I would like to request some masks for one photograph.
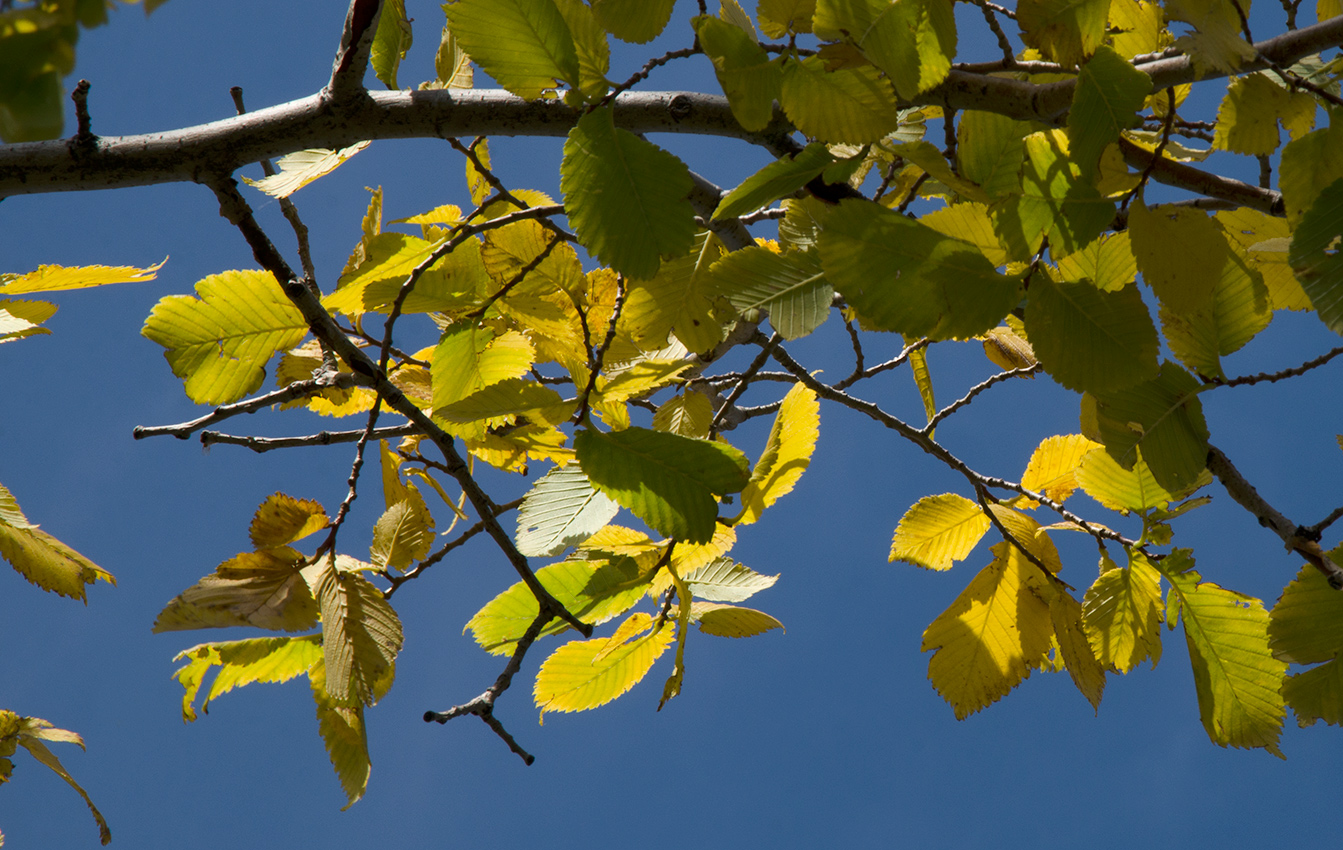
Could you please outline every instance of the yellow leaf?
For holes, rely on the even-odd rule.
[[[369,145],[369,141],[363,141],[340,150],[320,149],[300,150],[282,157],[275,163],[278,167],[277,173],[259,180],[242,177],[244,182],[276,198],[286,198],[303,187],[334,170]]]
[[[370,561],[377,566],[404,569],[412,562],[423,558],[427,555],[434,541],[434,520],[417,489],[409,487],[405,498],[388,507],[375,524],[370,552]]]
[[[921,651],[933,650],[928,676],[937,691],[951,706],[960,720],[1002,698],[1044,661],[1050,649],[1054,632],[1049,607],[1031,585],[1043,580],[1030,578],[1039,572],[1023,560],[998,558],[981,571],[945,612],[938,616],[924,632]]]
[[[650,394],[656,390],[670,383],[680,374],[692,365],[685,360],[645,360],[621,371],[613,377],[599,376],[594,390],[606,401],[621,401]]]
[[[1149,657],[1154,668],[1160,659],[1162,650],[1160,628],[1164,609],[1162,601],[1159,574],[1143,556],[1134,557],[1128,566],[1121,569],[1103,554],[1101,564],[1103,572],[1086,592],[1083,601],[1083,624],[1094,655],[1104,665],[1125,674]]]
[[[943,494],[921,498],[902,518],[896,529],[888,561],[901,560],[914,565],[936,570],[950,569],[954,562],[966,558],[988,529],[991,523],[978,504],[955,494]]]
[[[321,504],[313,500],[302,500],[277,492],[266,499],[257,510],[252,520],[249,532],[252,543],[258,549],[285,546],[329,526],[329,521]]]
[[[0,294],[10,295],[71,290],[121,283],[150,281],[156,278],[156,273],[167,261],[166,256],[164,261],[148,268],[96,266],[78,267],[64,267],[56,265],[44,265],[32,272],[14,278],[0,284]]]
[[[1081,435],[1068,435],[1047,437],[1037,448],[1031,458],[1020,482],[1024,488],[1040,493],[1057,502],[1064,502],[1079,485],[1076,479],[1076,470],[1085,454],[1101,446]]]
[[[26,520],[10,492],[0,484],[0,555],[30,582],[59,595],[85,601],[85,586],[100,579],[115,584],[113,576],[73,549]]]
[[[1250,264],[1262,274],[1274,310],[1286,309],[1296,311],[1310,310],[1313,306],[1291,268],[1286,248],[1278,248],[1283,239],[1290,241],[1291,232],[1286,220],[1246,208],[1217,212],[1216,217],[1230,243],[1242,249]]]
[[[1004,505],[991,504],[990,509],[1002,525],[1011,535],[1014,541],[1007,541],[1014,554],[1018,545],[1023,547],[1051,572],[1057,574],[1061,568],[1061,562],[1055,545],[1038,522],[1029,516]]]
[[[296,638],[282,637],[255,638],[235,641],[204,643],[178,653],[173,661],[187,661],[172,674],[184,688],[182,711],[184,721],[194,721],[197,717],[194,704],[205,677],[215,667],[222,668],[201,708],[207,711],[211,700],[234,688],[255,682],[280,683],[305,673],[315,664],[320,664],[322,652],[317,635]]]
[[[312,589],[321,609],[323,651],[327,673],[326,692],[335,703],[347,706],[375,703],[379,697],[377,683],[389,674],[403,641],[402,627],[398,616],[379,590],[356,572],[339,569],[339,563],[327,562],[312,580]]]
[[[492,329],[465,324],[449,328],[434,351],[431,367],[433,386],[433,405],[435,409],[445,407],[468,397],[485,387],[525,374],[533,363],[534,349],[524,335],[513,330],[497,335]]]
[[[707,396],[700,392],[689,389],[662,404],[654,414],[653,425],[655,429],[699,439],[707,438],[713,417],[712,403]]]
[[[1105,670],[1095,656],[1083,627],[1083,608],[1068,592],[1056,590],[1049,598],[1049,610],[1060,654],[1074,684],[1097,712],[1105,685]]]
[[[731,638],[739,638],[755,636],[770,630],[784,628],[781,622],[766,613],[752,609],[716,603],[695,601],[692,607],[692,619],[697,622],[702,632],[712,635]]]
[[[236,401],[261,386],[265,375],[265,366],[275,353],[295,347],[308,330],[307,321],[285,295],[270,271],[228,271],[207,277],[196,284],[197,298],[189,296],[166,296],[155,305],[142,330],[142,335],[166,348],[164,353],[175,375],[184,379],[187,396],[199,404],[221,404]]]
[[[687,578],[718,560],[733,548],[736,542],[736,531],[732,525],[717,524],[713,536],[708,543],[697,543],[678,542],[672,552],[671,567],[675,574]],[[656,598],[667,591],[672,584],[671,570],[659,570],[648,589],[647,595],[652,598]]]
[[[809,464],[819,433],[819,403],[814,392],[798,382],[787,393],[775,418],[764,452],[754,467],[750,481],[741,495],[743,509],[737,524],[750,524],[757,520],[766,508],[791,491]]]
[[[609,637],[571,642],[560,647],[542,663],[534,686],[534,699],[543,716],[546,711],[570,712],[588,710],[612,701],[626,692],[643,678],[656,660],[674,640],[674,628],[668,623],[660,628],[624,643]],[[617,634],[626,635],[635,627],[644,632],[653,626],[653,618],[647,613],[634,613]]]
[[[324,663],[319,659],[309,671],[311,690],[316,707],[319,730],[332,765],[347,796],[346,810],[362,797],[366,789],[371,770],[364,719],[364,705],[345,706],[335,703],[328,694]]]
[[[1034,366],[1037,362],[1033,349],[1028,340],[1009,327],[1001,326],[990,330],[981,337],[986,356],[996,365],[1005,370],[1012,370]]]
[[[289,547],[278,547],[250,553],[242,553],[220,564],[215,573],[206,576],[169,602],[155,620],[153,631],[158,632],[220,627],[247,626],[276,630],[295,631],[310,628],[317,622],[318,608],[301,573],[305,560],[301,554]]]
[[[968,242],[978,248],[995,267],[1003,266],[1007,261],[1007,253],[1000,243],[988,213],[988,208],[984,203],[961,202],[924,215],[919,219],[922,223],[948,236]]]

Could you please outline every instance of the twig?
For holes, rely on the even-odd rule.
[[[583,422],[588,416],[590,397],[595,388],[596,379],[602,368],[606,353],[615,340],[617,326],[627,294],[627,289],[623,275],[618,275],[616,296],[606,334],[600,346],[591,352],[588,365],[589,369],[588,379],[579,398],[579,403],[572,420],[575,424]],[[583,326],[586,330],[586,319]]]
[[[1316,541],[1311,539],[1309,529],[1298,526],[1266,502],[1234,466],[1226,455],[1214,446],[1209,445],[1208,470],[1220,480],[1230,496],[1238,503],[1256,516],[1260,524],[1274,531],[1282,540],[1288,550],[1296,552],[1326,576],[1330,585],[1335,589],[1343,589],[1343,570],[1331,560]]]
[[[84,147],[91,146],[97,138],[91,129],[91,120],[88,108],[88,96],[91,84],[87,79],[81,79],[72,91],[71,98],[75,105],[77,121],[77,131],[72,141],[75,145]]]
[[[651,59],[642,66],[640,70],[623,82],[613,87],[599,103],[595,104],[593,108],[605,106],[617,96],[647,78],[654,69],[676,59],[685,58],[702,53],[701,49],[697,46],[670,51],[662,56]]]
[[[1266,382],[1274,382],[1288,378],[1296,377],[1321,366],[1343,353],[1343,345],[1298,366],[1273,373],[1262,373],[1230,379],[1211,378],[1209,382],[1216,385],[1229,387],[1234,386],[1249,385]]]
[[[386,573],[384,577],[389,581],[391,586],[383,592],[384,599],[390,599],[399,587],[406,582],[419,577],[426,570],[439,562],[451,552],[460,547],[485,530],[486,526],[483,521],[479,521],[442,546],[438,551],[423,559],[413,568],[401,574]],[[496,506],[496,516],[518,508],[523,500],[519,498],[504,504]]]
[[[1339,507],[1332,511],[1326,518],[1311,526],[1300,529],[1301,536],[1317,541],[1322,537],[1323,531],[1339,519],[1343,517],[1343,507]]]
[[[1016,67],[1015,52],[1011,43],[996,17],[995,11],[1007,17],[1015,19],[1015,14],[1001,6],[981,0],[974,0],[975,4],[979,6],[986,22],[995,36],[999,46],[1003,53],[1005,67]]]
[[[368,383],[353,373],[339,373],[331,378],[313,378],[295,382],[287,386],[253,398],[217,407],[210,413],[196,419],[174,425],[152,426],[136,426],[132,435],[135,440],[166,435],[185,440],[196,431],[209,425],[243,414],[251,414],[271,406],[306,397],[328,388],[348,388]]]
[[[326,540],[318,547],[316,555],[320,556],[323,552],[334,552],[338,533],[348,515],[353,502],[357,499],[358,485],[364,461],[365,451],[371,435],[375,431],[383,400],[379,396],[369,412],[366,426],[356,444],[355,454],[347,481],[347,493],[330,525]]]
[[[997,373],[969,390],[966,395],[936,413],[924,428],[920,429],[924,434],[931,434],[936,426],[945,419],[970,403],[975,397],[995,384],[1014,378],[1032,375],[1042,370],[1041,364],[1037,363],[1033,365]]]
[[[857,371],[834,386],[836,389],[842,391],[860,380],[864,380],[886,371],[896,368],[906,362],[913,353],[929,346],[932,341],[927,338],[921,338],[913,343],[907,344],[896,357],[861,371]]]
[[[212,431],[201,431],[200,440],[202,445],[208,447],[214,444],[237,445],[261,453],[279,449],[320,446],[357,442],[366,433],[365,429],[337,432],[323,431],[307,436],[275,438],[228,434]],[[416,426],[409,424],[377,428],[369,435],[370,439],[378,440],[415,435],[421,433]]]
[[[762,333],[757,332],[753,341],[758,341],[761,346],[760,352],[743,373],[731,392],[719,407],[710,423],[708,431],[710,435],[714,434],[728,412],[745,391],[752,381],[754,376],[764,365],[768,361],[771,351],[781,341],[781,336],[776,332],[766,339]]]
[[[1126,195],[1119,208],[1120,212],[1126,212],[1129,204],[1144,188],[1157,165],[1163,158],[1164,151],[1170,139],[1175,113],[1175,93],[1173,88],[1167,88],[1164,93],[1166,97],[1166,113],[1163,124],[1162,136],[1155,149],[1152,158],[1141,173],[1139,180],[1132,190]]]
[[[348,9],[341,40],[333,66],[332,75],[325,91],[334,100],[341,101],[364,92],[363,79],[367,68],[369,55],[381,12],[382,0],[352,0]]]

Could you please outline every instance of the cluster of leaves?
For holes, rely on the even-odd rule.
[[[0,5],[0,142],[20,142],[51,138],[60,135],[63,126],[65,93],[62,80],[74,69],[75,48],[80,28],[92,28],[108,23],[108,12],[119,3],[134,4],[141,0],[8,0]],[[142,0],[147,14],[167,0]]]
[[[166,606],[155,630],[242,626],[306,634],[201,644],[179,655],[187,720],[210,672],[218,669],[204,703],[240,685],[309,677],[323,739],[351,804],[369,780],[363,711],[388,692],[403,637],[392,594],[478,533],[492,537],[521,579],[483,606],[465,626],[483,649],[511,660],[493,689],[439,719],[470,713],[486,718],[535,640],[578,629],[541,663],[532,694],[540,712],[590,710],[627,692],[676,644],[661,703],[680,693],[688,631],[743,638],[781,627],[771,615],[738,605],[775,582],[729,557],[738,533],[796,485],[817,443],[820,399],[867,415],[964,476],[974,498],[942,493],[916,502],[896,528],[890,559],[946,571],[994,528],[993,559],[923,634],[932,684],[961,718],[994,703],[1034,671],[1065,671],[1095,707],[1109,675],[1161,657],[1160,623],[1185,629],[1203,724],[1214,743],[1275,752],[1288,705],[1302,724],[1343,721],[1343,603],[1329,585],[1343,562],[1297,531],[1289,542],[1311,560],[1274,607],[1202,579],[1189,548],[1174,548],[1174,519],[1203,504],[1214,473],[1242,504],[1260,504],[1211,444],[1200,397],[1306,371],[1234,378],[1222,366],[1285,310],[1310,311],[1343,334],[1343,174],[1338,61],[1307,55],[1289,67],[1262,60],[1240,6],[1229,0],[1022,0],[1013,16],[1026,50],[1013,56],[996,6],[983,7],[1007,54],[980,78],[1025,82],[1060,100],[1056,112],[951,108],[937,91],[956,84],[958,32],[951,0],[760,0],[754,18],[732,0],[691,20],[690,48],[656,59],[625,83],[611,83],[609,37],[645,44],[668,27],[673,0],[456,0],[448,3],[431,89],[472,86],[471,62],[519,99],[562,99],[575,111],[560,165],[560,203],[538,191],[505,188],[483,139],[452,145],[464,157],[470,206],[446,205],[383,225],[383,192],[373,191],[358,243],[333,288],[296,274],[275,253],[232,183],[214,189],[266,268],[222,272],[159,302],[144,325],[193,401],[217,407],[203,419],[149,431],[184,436],[230,416],[279,403],[334,417],[363,416],[362,429],[287,440],[204,433],[258,450],[339,440],[356,444],[349,495],[332,518],[319,504],[276,493],[255,513],[251,550],[231,558]],[[656,65],[700,53],[711,61],[734,120],[778,157],[727,193],[711,189],[676,155],[619,126],[619,95]],[[1017,482],[979,474],[933,438],[935,427],[995,384],[1041,373],[1078,394],[1082,432],[1045,439]],[[1003,371],[939,409],[926,360],[929,346],[977,344]],[[371,445],[378,445],[384,504],[366,561],[337,553],[337,542]],[[1187,56],[1197,77],[1232,77],[1212,128],[1179,116],[1192,84],[1157,88],[1145,67]],[[825,384],[783,347],[818,331],[833,312],[856,356],[851,376]],[[926,407],[927,424],[909,424],[849,389],[907,363]],[[355,155],[362,147],[294,153],[256,187],[282,199]],[[403,2],[383,2],[370,57],[377,77],[392,88],[411,36]],[[1192,168],[1213,150],[1277,159],[1280,196]],[[1050,535],[1061,530],[1090,535],[1101,550],[1099,575],[1078,597]],[[554,464],[518,501],[498,504],[474,477],[476,462],[526,476],[537,461]],[[5,280],[5,294],[59,288],[43,280],[89,280],[126,270],[46,270]],[[744,420],[773,414],[773,429],[755,464],[724,436]],[[1106,509],[1141,521],[1133,539],[1064,505],[1079,488]],[[1213,202],[1146,204],[1152,178],[1181,181]],[[41,332],[42,307],[4,301],[10,336]],[[863,351],[894,333],[906,343],[897,357],[869,366]],[[721,357],[743,343],[759,351],[744,371],[715,371]],[[401,320],[415,314],[433,344],[411,351]],[[778,382],[791,388],[751,408],[740,400]],[[777,220],[778,240],[753,239],[746,226]],[[942,123],[945,148],[924,139],[929,121]],[[497,518],[516,507],[517,533],[508,535]],[[278,389],[257,395],[274,359]],[[292,545],[325,530],[311,555]],[[651,532],[615,523],[622,508]],[[1338,12],[1336,0],[1320,0],[1320,20]],[[378,428],[386,410],[406,424]],[[586,270],[575,244],[597,262]]]

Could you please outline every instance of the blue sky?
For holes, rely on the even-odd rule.
[[[172,655],[195,642],[243,636],[244,632],[149,634],[154,615],[176,594],[246,545],[251,511],[276,489],[335,508],[344,494],[350,451],[338,448],[263,455],[165,438],[132,442],[133,426],[183,421],[199,414],[139,327],[155,302],[221,270],[254,266],[250,253],[202,186],[176,186],[11,198],[0,203],[0,270],[25,272],[42,263],[147,265],[172,255],[157,281],[60,295],[51,334],[1,348],[0,477],[31,518],[117,575],[118,587],[92,587],[88,607],[37,591],[6,567],[0,576],[0,705],[83,733],[89,752],[62,745],[58,753],[110,820],[116,847],[442,846],[657,847],[984,846],[1335,846],[1332,798],[1343,742],[1332,728],[1285,729],[1286,760],[1212,746],[1201,729],[1182,633],[1167,633],[1160,667],[1111,678],[1098,717],[1064,675],[1037,674],[997,705],[960,723],[928,684],[919,636],[989,558],[986,545],[947,575],[885,562],[891,531],[918,497],[959,488],[964,482],[854,413],[823,405],[820,447],[797,489],[741,535],[733,557],[781,581],[751,602],[785,622],[788,631],[737,642],[691,634],[683,695],[654,713],[669,657],[631,694],[598,711],[536,719],[529,692],[538,652],[497,713],[538,761],[528,768],[472,717],[432,726],[419,718],[479,694],[501,667],[459,631],[472,612],[514,580],[501,555],[475,543],[395,596],[408,635],[393,692],[367,715],[374,770],[367,797],[348,811],[319,739],[306,683],[248,687],[219,699],[196,724],[183,725]],[[147,21],[133,8],[81,39],[76,74],[92,80],[93,131],[107,136],[175,128],[231,115],[228,87],[240,84],[252,109],[308,95],[326,83],[344,4],[171,1]],[[1307,525],[1340,503],[1336,365],[1296,381],[1212,394],[1205,406],[1214,441],[1283,513]],[[329,288],[356,240],[369,185],[385,187],[387,220],[467,199],[460,158],[441,142],[381,142],[294,197],[311,230],[320,281]],[[939,439],[982,472],[1017,477],[1041,437],[1077,431],[1077,397],[1042,379],[996,388],[937,430]],[[1272,601],[1300,566],[1217,487],[1213,504],[1176,524],[1176,543],[1193,546],[1204,577]],[[96,846],[96,832],[77,796],[33,760],[20,757],[14,780],[0,792],[0,828],[18,849]],[[1233,373],[1295,366],[1338,342],[1313,316],[1278,315],[1269,331],[1228,362]],[[499,141],[492,148],[497,169],[510,186],[557,193],[560,139]],[[731,186],[767,160],[742,142],[656,138],[710,179]],[[993,371],[976,346],[942,345],[929,356],[941,399],[952,399]],[[428,77],[442,15],[436,3],[408,0],[419,40],[402,72],[403,84]],[[850,368],[843,329],[833,321],[791,351],[833,377]],[[863,393],[915,421],[923,414],[907,371],[871,381]],[[269,435],[307,433],[332,424],[312,417],[260,415],[229,424]],[[1095,548],[1085,541],[1060,539],[1067,580],[1080,589],[1094,577]],[[701,88],[710,72],[700,57],[653,74],[647,89]],[[962,58],[995,55],[974,9],[962,32]],[[627,53],[610,76],[618,80],[654,51],[689,43],[685,25],[647,50]],[[763,446],[767,422],[756,421],[733,438],[753,458]],[[277,207],[253,195],[278,244],[291,245]],[[357,504],[353,526],[366,534],[376,516],[368,498]],[[1257,36],[1268,36],[1282,14],[1261,4]],[[899,347],[892,336],[871,341],[873,356]],[[1200,114],[1212,118],[1219,89]]]

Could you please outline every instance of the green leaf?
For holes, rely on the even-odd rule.
[[[1292,229],[1298,228],[1302,217],[1314,204],[1321,191],[1343,176],[1343,110],[1337,109],[1330,112],[1330,126],[1309,133],[1287,144],[1282,150],[1279,171],[1279,187],[1283,196],[1287,221]]]
[[[1100,291],[1088,281],[1055,283],[1042,268],[1031,279],[1025,318],[1026,331],[1036,356],[1058,383],[1073,390],[1109,391],[1135,385],[1156,375],[1158,342],[1155,326],[1137,288],[1130,287],[1113,292]]]
[[[1137,458],[1131,469],[1125,469],[1106,451],[1102,449],[1088,453],[1082,460],[1077,471],[1077,479],[1085,492],[1108,509],[1124,512],[1163,509],[1179,498],[1180,493],[1174,493],[1161,486],[1154,477],[1140,450],[1136,450]]]
[[[714,413],[712,403],[707,396],[700,392],[692,390],[687,390],[659,406],[653,417],[653,426],[656,430],[670,432],[681,436],[701,439],[707,438]]]
[[[758,246],[751,246],[725,255],[713,265],[714,289],[726,298],[741,313],[757,310],[767,311],[772,327],[787,341],[808,335],[827,319],[831,311],[834,291],[825,276],[815,252],[792,251],[780,254]]]
[[[763,575],[729,558],[720,557],[686,574],[684,581],[695,598],[715,602],[735,603],[744,601],[756,593],[774,585],[779,577]]]
[[[781,61],[772,59],[751,34],[720,18],[703,15],[692,19],[700,45],[713,64],[717,78],[737,122],[748,131],[761,131],[773,120],[773,104],[780,96],[782,78]]]
[[[1038,48],[1045,56],[1065,66],[1078,66],[1101,45],[1105,36],[1110,0],[1019,0],[1017,7],[1017,21],[1022,31],[1022,39],[1027,45]]]
[[[601,26],[623,41],[641,44],[650,41],[662,32],[669,20],[675,0],[592,0],[593,12]]]
[[[998,557],[982,570],[956,599],[924,632],[921,651],[934,651],[927,674],[937,692],[951,705],[958,720],[962,719],[1001,699],[1045,660],[1051,646],[1054,630],[1039,571],[1023,559]]]
[[[331,763],[347,796],[347,803],[343,810],[347,809],[360,799],[366,790],[371,769],[364,718],[364,705],[347,706],[339,704],[329,696],[325,665],[320,658],[309,671],[311,690],[316,707],[319,731]]]
[[[1208,431],[1197,395],[1200,385],[1189,373],[1168,362],[1163,364],[1158,377],[1121,391],[1096,395],[1099,432],[1108,452],[1122,466],[1130,469],[1136,461],[1138,447],[1157,482],[1169,492],[1182,492],[1196,485],[1206,467],[1208,447]]]
[[[175,376],[185,379],[185,392],[195,403],[219,405],[235,401],[262,386],[266,364],[276,352],[295,347],[307,332],[309,325],[268,271],[228,271],[201,279],[195,287],[199,299],[188,296],[168,296],[157,302],[140,333],[165,348],[165,356]]]
[[[957,48],[956,28],[951,3],[947,0],[902,0],[892,3],[887,0],[817,0],[813,28],[819,39],[831,41],[845,40],[855,45],[869,61],[888,75],[902,99],[910,100],[941,83],[946,77]]]
[[[156,618],[153,627],[154,633],[192,629],[249,626],[273,630],[296,631],[310,628],[317,623],[318,607],[301,573],[306,560],[300,553],[286,546],[249,553],[242,553],[220,564],[215,573],[204,577],[173,599]]]
[[[455,0],[444,6],[452,31],[470,57],[504,88],[526,100],[534,100],[561,82],[577,87],[580,83],[579,57],[569,27],[553,0]]]
[[[596,109],[581,118],[567,137],[561,169],[561,187],[569,219],[584,246],[603,263],[633,278],[653,278],[662,259],[683,255],[691,245],[695,230],[694,211],[687,198],[693,185],[688,168],[678,158],[647,141],[614,126],[611,108]]]
[[[1159,312],[1165,337],[1171,350],[1185,365],[1204,376],[1225,377],[1219,358],[1237,351],[1268,326],[1272,318],[1272,310],[1267,289],[1261,274],[1252,267],[1239,251],[1233,249],[1229,253],[1218,280],[1207,301],[1195,309],[1182,311],[1169,308],[1163,304]]]
[[[817,0],[759,0],[757,7],[757,17],[761,30],[767,37],[778,39],[790,33],[799,34],[810,33]]]
[[[614,518],[619,509],[619,505],[594,488],[577,463],[554,469],[539,479],[524,498],[518,512],[516,541],[519,552],[530,557],[550,557],[587,538]]]
[[[945,236],[894,211],[868,201],[846,200],[830,213],[818,242],[822,265],[830,282],[858,312],[868,327],[902,333],[908,337],[971,338],[996,325],[1019,300],[1020,278],[1000,275],[979,250],[965,242]]]
[[[717,496],[740,491],[750,481],[746,457],[731,446],[633,427],[607,434],[588,428],[578,432],[574,445],[580,463],[594,485],[660,533],[691,543],[704,543],[712,539],[717,515]]]
[[[899,127],[899,107],[890,83],[876,68],[869,66],[827,71],[823,60],[816,55],[800,60],[789,58],[784,63],[780,101],[787,118],[807,136],[826,142],[864,144],[878,141]]]
[[[991,521],[978,504],[958,495],[948,493],[922,498],[905,513],[896,529],[888,560],[893,562],[899,560],[928,569],[946,570],[967,557],[990,527]]]
[[[1132,127],[1152,86],[1150,77],[1132,66],[1110,47],[1100,44],[1092,57],[1080,69],[1072,107],[1067,120],[1070,148],[1084,178],[1093,180],[1102,151],[1106,146],[1117,141],[1122,131]]]
[[[463,400],[486,387],[525,374],[532,366],[534,350],[523,334],[511,330],[497,336],[491,328],[462,323],[448,329],[435,349],[431,361],[434,408],[442,408]]]
[[[817,177],[837,159],[823,143],[811,143],[797,153],[783,157],[765,166],[724,196],[712,215],[714,219],[737,217],[765,206],[779,198],[789,196]]]
[[[1343,236],[1343,178],[1335,180],[1321,191],[1310,208],[1300,219],[1292,239],[1289,255],[1291,266],[1320,318],[1335,333],[1343,334],[1343,252],[1340,248],[1340,240]]]
[[[10,491],[0,484],[0,556],[9,562],[24,578],[42,588],[59,595],[84,601],[86,597],[85,586],[101,579],[115,585],[115,579],[110,574],[76,551],[27,521]]]
[[[1144,279],[1164,305],[1177,312],[1196,310],[1208,303],[1231,256],[1231,249],[1218,224],[1203,211],[1187,207],[1163,206],[1149,208],[1139,200],[1130,207],[1129,226],[1132,250]]]
[[[612,560],[570,560],[538,569],[535,575],[543,587],[582,622],[599,625],[625,612],[642,598],[653,577],[652,572],[641,569],[634,558],[615,554]],[[478,611],[465,626],[480,647],[492,655],[509,655],[515,650],[517,642],[539,615],[539,606],[530,589],[520,581],[498,595]],[[545,625],[538,636],[558,634],[571,627],[556,616]]]
[[[689,351],[700,353],[711,351],[722,339],[724,322],[730,319],[716,302],[718,294],[715,290],[716,280],[710,269],[723,253],[723,244],[711,232],[705,231],[695,236],[688,252],[664,263],[650,279],[636,282],[630,285],[621,317],[635,343],[647,351],[660,350],[666,346],[668,333],[673,332]]]
[[[1071,157],[1067,135],[1061,129],[1030,134],[1025,140],[1026,162],[1022,169],[1021,197],[1009,197],[994,205],[992,212],[995,229],[1012,259],[1028,262],[1040,248],[1043,237],[1048,236],[1051,250],[1061,256],[1076,252],[1098,237],[1114,220],[1115,204],[1101,195],[1089,180],[1083,179],[1081,170]]]
[[[357,573],[341,569],[329,560],[313,580],[313,593],[321,607],[323,656],[327,675],[326,692],[334,703],[344,706],[371,705],[379,699],[378,682],[391,673],[394,661],[402,646],[403,636],[400,620],[377,588]]]
[[[1278,659],[1294,664],[1313,664],[1333,660],[1343,649],[1343,595],[1331,587],[1323,574],[1311,566],[1304,566],[1293,581],[1289,583],[1271,612],[1268,632],[1271,650]],[[1342,554],[1337,549],[1331,555]]]
[[[674,639],[674,628],[668,624],[650,631],[654,618],[641,612],[633,614],[613,637],[581,641],[573,641],[560,647],[542,663],[534,685],[534,699],[543,716],[546,711],[574,712],[595,708],[619,697],[639,682]]]
[[[384,0],[378,24],[370,50],[369,60],[376,76],[390,90],[398,90],[397,75],[400,63],[413,43],[413,33],[406,15],[405,0]]]
[[[1176,549],[1158,565],[1178,598],[1195,681],[1201,719],[1210,739],[1221,747],[1261,747],[1282,758],[1278,745],[1285,709],[1281,691],[1288,664],[1273,657],[1269,649],[1268,632],[1269,617],[1259,600],[1202,581],[1188,549]]]
[[[701,631],[711,635],[732,638],[752,637],[774,629],[783,629],[782,623],[775,618],[763,612],[752,609],[706,602],[695,602],[692,607],[692,621],[697,622]]]
[[[610,86],[605,76],[609,69],[610,51],[606,35],[589,6],[582,0],[556,0],[556,5],[565,19],[574,40],[579,63],[580,90],[590,99],[597,99],[605,95]]]
[[[1136,262],[1130,243],[1130,235],[1128,230],[1104,235],[1081,249],[1058,260],[1058,268],[1061,278],[1068,281],[1089,280],[1097,289],[1107,292],[1119,291],[1135,281],[1137,270]]]
[[[1154,668],[1159,661],[1162,650],[1160,626],[1163,613],[1159,573],[1144,556],[1136,553],[1127,567],[1119,568],[1105,555],[1102,560],[1103,572],[1086,592],[1083,601],[1083,624],[1094,655],[1101,664],[1126,674],[1144,660],[1150,658]]]
[[[960,114],[957,129],[957,159],[959,173],[965,178],[979,185],[989,197],[996,200],[1020,190],[1024,139],[1032,131],[1030,122],[1017,120],[990,112],[978,110],[968,110]]]

